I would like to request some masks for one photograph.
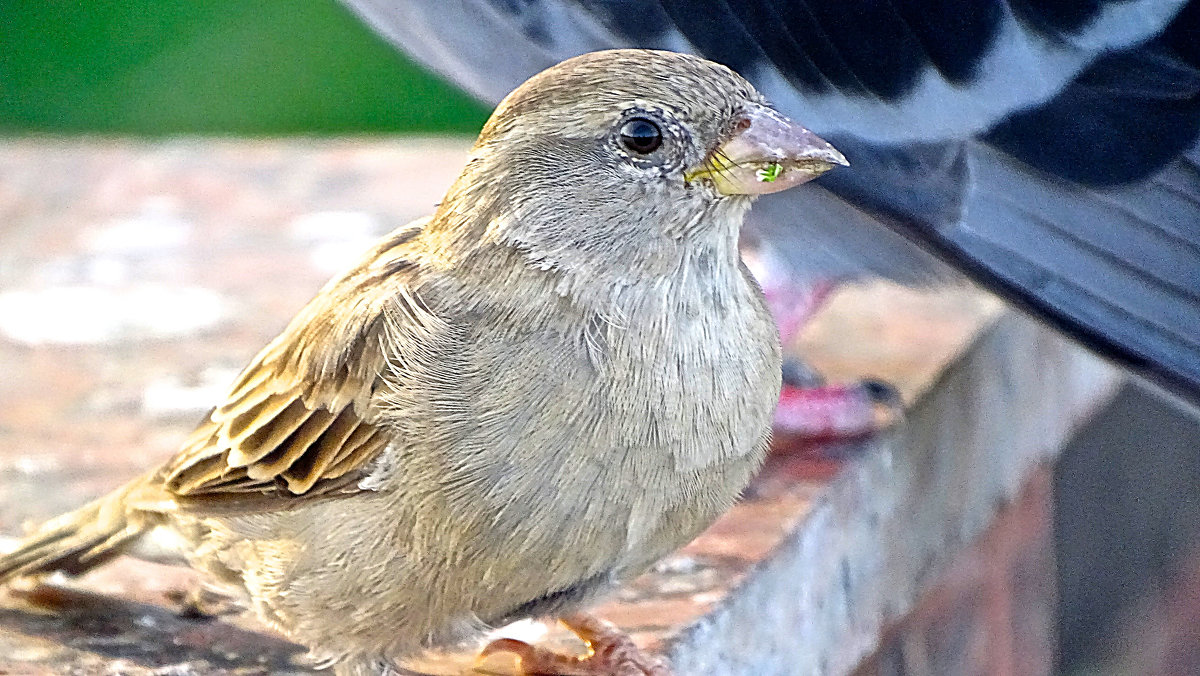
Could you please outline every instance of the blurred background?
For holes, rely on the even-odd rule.
[[[476,134],[489,110],[417,68],[334,0],[254,0],[232,3],[213,0],[109,3],[50,0],[43,2],[7,2],[0,4],[0,131],[158,135],[188,133],[231,134],[317,134],[377,132]]]
[[[488,109],[418,68],[333,0],[97,2],[40,0],[0,4],[0,374],[0,531],[13,533],[24,519],[45,517],[100,491],[167,454],[247,358],[334,272],[379,234],[429,211],[454,176]],[[1156,392],[1131,383],[1061,457],[1055,479],[1059,670],[1065,674],[1157,673],[1145,651],[1200,644],[1200,580],[1196,539],[1200,521],[1200,423]]]

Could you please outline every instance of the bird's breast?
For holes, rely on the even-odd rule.
[[[603,307],[582,307],[535,286],[510,296],[518,301],[471,306],[457,299],[452,307],[471,311],[456,320],[448,303],[443,314],[463,330],[453,345],[431,357],[422,379],[396,380],[392,389],[394,423],[412,448],[396,464],[398,493],[404,502],[440,504],[446,520],[479,537],[500,537],[535,559],[551,587],[613,570],[633,570],[686,542],[731,504],[760,461],[779,386],[779,348],[776,330],[751,279],[736,268],[731,276],[698,275],[624,290]],[[442,521],[427,520],[429,548],[444,547]],[[518,556],[511,563],[513,577],[532,563]],[[491,574],[510,580],[492,561]]]
[[[676,470],[690,470],[751,451],[768,423],[777,393],[779,351],[775,329],[752,287],[745,283],[725,289],[697,289],[698,284],[664,284],[635,297],[606,331],[605,360],[598,369],[606,387],[614,431],[624,448],[654,449],[669,456]]]

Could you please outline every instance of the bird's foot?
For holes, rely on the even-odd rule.
[[[488,644],[479,655],[480,662],[492,654],[507,652],[516,655],[520,661],[520,673],[529,676],[539,675],[576,676],[672,676],[669,668],[662,659],[645,654],[633,642],[629,636],[610,623],[587,614],[577,613],[560,618],[560,622],[578,636],[588,645],[589,655],[581,657],[565,655],[514,639],[499,639]]]
[[[808,441],[836,441],[856,439],[869,436],[880,427],[879,407],[885,407],[894,415],[901,410],[901,400],[894,387],[876,380],[866,380],[848,384],[827,385],[803,364],[790,360],[784,365],[784,382],[774,420],[775,436]]]
[[[237,613],[242,609],[233,598],[201,586],[170,590],[166,595],[167,599],[174,607],[175,612],[180,618],[195,620],[208,620]]]

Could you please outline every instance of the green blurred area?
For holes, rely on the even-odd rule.
[[[487,110],[452,87],[423,72],[333,0],[0,0],[0,132],[10,134],[27,132],[148,134],[199,133],[269,135],[300,133],[406,132],[417,133],[476,133],[486,118]]]

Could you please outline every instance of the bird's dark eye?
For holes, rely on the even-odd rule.
[[[660,147],[662,143],[662,132],[658,125],[646,118],[634,118],[627,121],[620,129],[620,138],[623,145],[632,152],[644,155],[651,153]]]

